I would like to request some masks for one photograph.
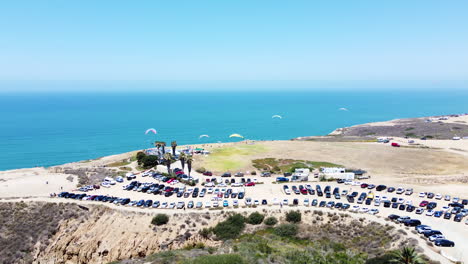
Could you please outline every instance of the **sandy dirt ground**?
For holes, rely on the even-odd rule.
[[[265,145],[267,152],[248,154],[242,157],[249,160],[270,157],[332,162],[351,168],[366,169],[372,177],[364,182],[376,184],[384,184],[395,187],[413,187],[415,192],[410,198],[403,196],[403,198],[412,200],[413,205],[418,205],[421,200],[416,194],[421,191],[448,194],[462,198],[468,198],[468,187],[466,179],[468,171],[468,156],[448,151],[444,149],[391,147],[387,144],[356,142],[271,141],[253,143]],[[48,197],[50,193],[63,191],[76,191],[77,179],[73,176],[54,172],[57,168],[33,168],[0,172],[0,201],[14,201],[21,197],[27,197],[32,200],[57,201]],[[468,226],[463,223],[456,223],[451,220],[438,219],[433,217],[421,216],[380,206],[380,217],[365,215],[380,220],[392,213],[411,216],[422,220],[422,222],[440,230],[450,239],[456,243],[456,248],[442,249],[445,254],[468,263]],[[290,204],[294,198],[300,199],[300,208],[308,208],[302,205],[305,198],[323,200],[328,200],[318,196],[287,195],[282,192],[282,185],[273,183],[275,176],[266,178],[245,176],[263,183],[252,187],[246,187],[246,196],[255,200],[267,199],[270,204],[268,207],[281,209],[280,206],[271,206],[273,199],[288,199]],[[183,198],[158,196],[131,191],[124,191],[122,187],[129,182],[125,181],[109,188],[101,188],[88,194],[102,194],[129,198],[133,200],[148,199],[163,202],[193,201],[213,202],[213,195],[208,195],[203,198]],[[135,152],[101,158],[97,160],[66,164],[58,167],[80,168],[105,166],[110,163],[129,159]],[[119,209],[155,212],[176,212],[180,210],[138,208],[108,205]],[[204,144],[205,149],[212,149],[245,143]],[[198,156],[194,163],[194,168],[200,167],[209,156]],[[424,241],[419,240],[427,252],[440,252],[440,248],[435,249],[426,245]],[[137,180],[144,182],[157,182],[151,178],[138,176]],[[360,187],[339,185],[351,191],[362,191]],[[204,181],[206,177],[192,171],[192,175]],[[427,253],[434,259],[441,259],[441,254]],[[448,203],[444,201],[438,201],[438,209]],[[321,183],[322,189],[325,185],[339,186],[335,183]],[[239,169],[243,171],[253,169],[250,165]],[[158,170],[163,172],[167,169],[163,166],[158,166]],[[399,196],[395,194],[380,194],[390,197]],[[256,210],[247,208],[239,208],[234,210]],[[85,204],[95,204],[95,202],[81,201]],[[135,162],[128,166],[135,170]],[[228,199],[231,208],[233,199]],[[240,206],[245,206],[244,202],[240,201]],[[176,163],[173,167],[182,167]],[[311,181],[312,186],[318,183]],[[219,202],[221,207],[223,199]],[[214,209],[201,209],[209,211]]]

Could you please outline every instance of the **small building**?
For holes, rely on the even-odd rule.
[[[306,168],[298,168],[300,169],[295,169],[295,171],[292,176],[291,179],[291,181],[308,181],[308,178],[310,174],[310,169]]]
[[[356,177],[360,177],[367,173],[367,171],[359,169],[358,170],[354,170],[353,173],[354,173]]]

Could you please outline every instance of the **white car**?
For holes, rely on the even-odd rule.
[[[465,222],[466,225],[468,225],[468,218]]]
[[[437,235],[433,235],[429,237],[429,240],[432,242],[438,239],[445,239],[445,237],[441,234],[435,234]]]
[[[434,214],[434,210],[431,209],[431,210],[426,211],[426,216],[433,216]]]
[[[233,200],[233,206],[235,207],[239,205],[238,202],[238,200]]]
[[[213,207],[218,207],[219,205],[218,201],[214,201],[213,203]]]
[[[401,204],[405,202],[405,199],[401,198],[398,198],[397,203],[401,203]]]
[[[389,200],[387,196],[382,196],[381,200],[384,201]]]
[[[163,202],[160,207],[163,208],[167,208],[168,207],[168,203],[167,202]]]
[[[252,182],[257,183],[258,183],[258,179],[254,178],[253,177]]]
[[[203,204],[202,202],[197,202],[196,207],[197,208],[202,208]]]
[[[213,192],[213,188],[208,188],[207,191],[208,194],[212,194]]]
[[[397,194],[401,194],[405,192],[405,189],[401,187],[398,187],[396,191]]]
[[[421,225],[421,226],[416,227],[416,231],[421,234],[425,232],[425,231],[429,231],[433,229],[429,226],[425,225]]]
[[[273,205],[279,205],[280,204],[280,200],[277,198],[273,198]]]
[[[360,208],[359,211],[361,213],[366,213],[370,210],[366,207],[362,207],[364,208]]]
[[[424,208],[417,208],[415,212],[417,214],[423,214],[424,212]]]
[[[210,208],[211,206],[211,202],[207,201],[205,204],[205,208]]]
[[[458,203],[460,199],[458,197],[454,197],[452,201],[454,203]]]
[[[378,207],[379,207],[381,203],[380,200],[375,200],[375,201],[374,205]]]
[[[304,206],[309,206],[310,202],[309,204],[309,199],[308,198],[304,199],[304,203],[303,201]]]
[[[379,210],[377,209],[372,209],[368,211],[369,214],[374,215],[378,214],[379,212]]]
[[[435,199],[440,200],[441,200],[443,196],[439,193],[438,192],[435,196]]]
[[[249,206],[253,203],[252,202],[251,198],[246,198],[245,201],[245,205]]]
[[[450,210],[450,207],[446,206],[443,206],[442,209],[442,211],[446,212],[446,211]]]
[[[426,193],[424,192],[420,192],[418,196],[422,198],[424,198],[426,195]]]
[[[258,204],[259,206],[259,200],[254,200],[253,204],[257,206]]]
[[[106,188],[110,188],[110,184],[107,182],[103,182],[102,181],[101,186]]]
[[[346,190],[342,190],[341,195],[342,196],[346,196],[348,193],[348,191]]]
[[[410,200],[408,200],[404,203],[407,205],[412,205],[412,201]]]
[[[174,209],[176,206],[175,202],[171,202],[169,205],[170,210],[171,209]]]
[[[445,195],[445,199],[444,197],[445,201],[450,201],[451,200],[451,196],[449,195]]]
[[[288,205],[288,199],[284,199],[282,203],[284,205]]]
[[[359,207],[361,206],[356,205],[352,206],[353,207],[349,210],[352,212],[359,212],[357,211],[361,208]]]

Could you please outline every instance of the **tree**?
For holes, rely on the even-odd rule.
[[[185,167],[186,157],[187,159],[187,154],[184,152],[183,152],[179,155],[179,159],[181,163],[182,169],[183,171]]]
[[[143,152],[141,151],[137,153],[136,156],[137,161],[138,165],[142,165],[142,161],[147,155]]]
[[[165,152],[163,161],[164,165],[166,165],[168,173],[171,174],[171,170],[170,169],[171,165],[174,161],[174,159],[171,153],[166,153]]]
[[[169,216],[165,214],[158,214],[152,219],[151,224],[159,226],[162,225],[167,224],[169,220]]]
[[[171,143],[172,151],[172,155],[175,156],[176,156],[176,151],[177,143],[176,141],[172,141]]]
[[[297,223],[301,222],[301,213],[298,211],[290,211],[286,213],[286,221],[293,223]]]
[[[391,263],[404,264],[422,264],[426,263],[423,259],[421,255],[416,252],[415,248],[409,247],[403,247],[402,249],[395,251],[393,255],[393,260],[392,258]]]
[[[165,152],[166,143],[165,142],[161,142],[162,153],[163,155],[167,152]]]
[[[250,214],[247,219],[247,223],[254,225],[258,225],[262,223],[264,219],[265,216],[262,214],[258,212],[254,212]]]
[[[159,161],[158,157],[153,155],[146,155],[141,159],[141,163],[140,166],[142,166],[144,168],[149,168],[156,167],[158,165],[158,161]]]
[[[188,169],[188,176],[190,176],[191,171],[192,167],[192,163],[193,159],[192,155],[188,155],[186,159],[186,161]]]

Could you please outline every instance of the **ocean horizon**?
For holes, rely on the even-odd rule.
[[[42,166],[51,166],[71,162],[96,158],[151,147],[154,141],[165,141],[170,145],[171,140],[176,140],[179,145],[239,141],[228,137],[235,132],[250,140],[286,140],[303,136],[326,135],[337,128],[372,122],[403,118],[467,113],[468,91],[456,89],[423,91],[419,90],[386,90],[375,91],[368,90],[256,91],[233,91],[135,92],[81,92],[5,93],[0,95],[0,170],[4,170]],[[158,133],[145,135],[147,128],[155,128]],[[204,134],[210,138],[198,138]],[[271,118],[279,114],[282,118]]]

